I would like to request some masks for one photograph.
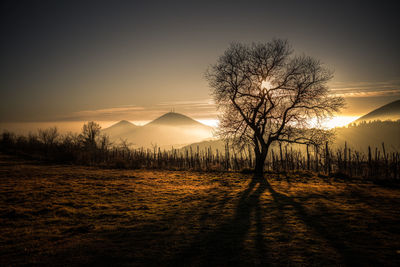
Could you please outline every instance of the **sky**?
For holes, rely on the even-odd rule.
[[[125,119],[141,124],[172,110],[205,122],[215,120],[217,113],[204,74],[208,66],[215,63],[232,42],[267,42],[275,38],[288,39],[296,54],[304,54],[317,58],[334,71],[334,77],[330,84],[333,93],[345,97],[347,106],[340,116],[360,116],[382,105],[400,98],[400,46],[398,10],[392,1],[292,1],[65,1],[1,1],[0,84],[0,124],[25,122],[32,126],[36,122],[46,123],[84,121],[92,120],[109,122]]]

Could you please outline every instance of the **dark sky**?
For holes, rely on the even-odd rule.
[[[388,102],[400,98],[400,48],[398,7],[386,1],[296,1],[187,1],[181,2],[161,1],[1,1],[0,121],[116,120],[122,119],[137,120],[148,120],[171,109],[199,118],[215,118],[215,108],[210,103],[210,91],[203,75],[207,67],[214,62],[232,42],[267,42],[274,38],[288,39],[296,53],[303,53],[318,58],[336,72],[330,87],[347,98],[348,107],[344,114],[359,115]]]

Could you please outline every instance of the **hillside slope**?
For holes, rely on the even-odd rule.
[[[334,129],[336,133],[336,137],[335,144],[340,147],[344,145],[345,141],[349,145],[354,148],[365,152],[368,148],[368,146],[381,148],[383,143],[385,143],[386,150],[394,152],[395,151],[400,151],[400,120],[396,121],[382,121],[362,122],[358,124],[352,124],[347,127],[342,127]]]
[[[109,136],[113,139],[116,140],[120,138],[122,138],[127,134],[129,134],[135,130],[139,127],[132,123],[128,121],[124,120],[121,121],[107,128],[102,130],[102,134],[103,133]]]
[[[189,117],[182,114],[173,112],[169,112],[161,116],[147,124],[145,125],[148,126],[160,125],[173,126],[187,126],[192,125],[202,127],[206,126],[199,122]]]
[[[374,110],[356,120],[355,122],[369,121],[378,120],[384,121],[385,120],[396,120],[400,119],[400,100],[395,100],[397,101],[392,102]]]

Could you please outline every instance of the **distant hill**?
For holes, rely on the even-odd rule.
[[[188,126],[190,125],[203,127],[204,125],[197,121],[189,117],[182,114],[173,112],[169,112],[152,121],[145,126],[149,126],[159,125],[174,126]]]
[[[369,145],[374,151],[375,147],[382,149],[382,143],[385,143],[385,148],[388,153],[400,151],[400,120],[396,121],[383,121],[361,122],[357,124],[351,124],[345,127],[340,127],[332,129],[335,134],[335,138],[332,147],[334,154],[338,148],[343,149],[345,142],[349,148],[362,152],[367,153]],[[197,151],[197,146],[200,151],[206,151],[210,148],[214,153],[217,149],[224,154],[225,148],[225,142],[221,140],[215,139],[214,140],[204,141],[191,144],[182,148],[182,151],[188,150]],[[301,145],[293,145],[293,150],[304,149],[305,147]],[[276,143],[269,149],[277,151]]]
[[[182,147],[182,151],[193,149],[191,150],[196,151],[198,146],[200,151],[206,151],[210,148],[214,153],[217,149],[220,152],[224,152],[225,150],[225,143],[223,140],[219,139],[216,139],[212,140],[207,140],[200,142],[193,143],[189,145]]]
[[[394,152],[395,151],[400,151],[400,120],[395,121],[376,121],[366,122],[364,121],[357,124],[350,124],[349,126],[336,128],[334,130],[336,134],[336,138],[335,143],[338,147],[343,146],[345,142],[350,146],[358,150],[366,152],[369,146],[382,148],[382,143],[385,143],[386,150]]]
[[[178,148],[192,143],[199,142],[212,137],[213,132],[213,128],[203,124],[185,115],[173,112],[169,112],[143,126],[138,126],[126,121],[122,121],[102,131],[107,134],[108,134],[113,142],[118,143],[122,139],[127,141],[134,147],[139,147],[150,148],[156,145],[158,147],[168,149],[172,147]]]
[[[363,121],[370,121],[379,120],[383,121],[388,120],[396,120],[400,119],[400,100],[395,100],[397,101],[392,102],[374,110],[356,120],[355,122],[357,123]]]
[[[376,146],[381,150],[383,142],[385,144],[385,148],[388,153],[400,151],[400,120],[395,121],[377,121],[354,123],[344,127],[338,127],[331,130],[335,133],[335,137],[332,148],[335,153],[336,149],[344,147],[345,141],[349,148],[362,152],[367,153],[369,145],[373,150]],[[225,148],[225,142],[218,139],[214,139],[212,140],[204,141],[191,144],[182,148],[183,151],[191,149],[196,152],[198,147],[200,151],[206,151],[210,148],[214,153],[217,149],[224,154]],[[293,145],[293,150],[304,149],[305,147],[301,145]],[[275,142],[274,145],[269,149],[278,149]]]
[[[189,117],[179,113],[169,112],[157,118],[144,126],[137,126],[127,121],[121,121],[102,131],[109,135],[114,144],[118,144],[121,140],[126,140],[135,148],[143,147],[146,148],[159,147],[163,149],[178,148],[197,150],[197,146],[201,151],[210,148],[214,150],[224,151],[226,145],[223,141],[213,139],[213,128],[203,124]],[[357,120],[357,124],[351,124],[346,127],[341,127],[333,130],[337,133],[335,143],[337,147],[342,147],[345,141],[352,147],[356,149],[365,151],[369,145],[372,147],[380,147],[383,141],[389,151],[400,151],[400,121],[384,122],[389,118],[393,120],[400,119],[400,99],[375,110]],[[374,122],[365,122],[365,121],[381,120]]]
[[[106,134],[113,137],[115,139],[117,139],[137,129],[139,127],[134,124],[130,122],[125,120],[121,120],[121,121],[103,130],[102,129],[102,133]]]
[[[338,147],[344,146],[345,141],[351,147],[364,152],[368,149],[368,146],[381,148],[384,142],[387,151],[400,151],[400,100],[395,101],[382,106],[370,112],[344,127],[338,127],[332,130],[336,133],[335,144]]]

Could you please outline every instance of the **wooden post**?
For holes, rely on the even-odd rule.
[[[331,171],[330,156],[328,142],[326,142],[325,151],[326,149],[326,171],[328,175],[331,175]]]
[[[348,164],[349,176],[352,177],[353,170],[352,165],[352,161],[351,150],[352,149],[348,148]]]
[[[344,166],[343,166],[344,168],[345,173],[347,170],[347,142],[345,142],[344,153],[344,158],[343,156],[344,162]]]
[[[368,165],[369,169],[368,176],[371,177],[372,175],[372,161],[371,148],[372,147],[368,146]]]
[[[388,159],[386,153],[384,142],[382,142],[383,154],[384,155],[385,167],[384,166],[385,172],[384,170],[386,178],[386,179],[390,177],[387,176],[389,176],[389,172]]]

